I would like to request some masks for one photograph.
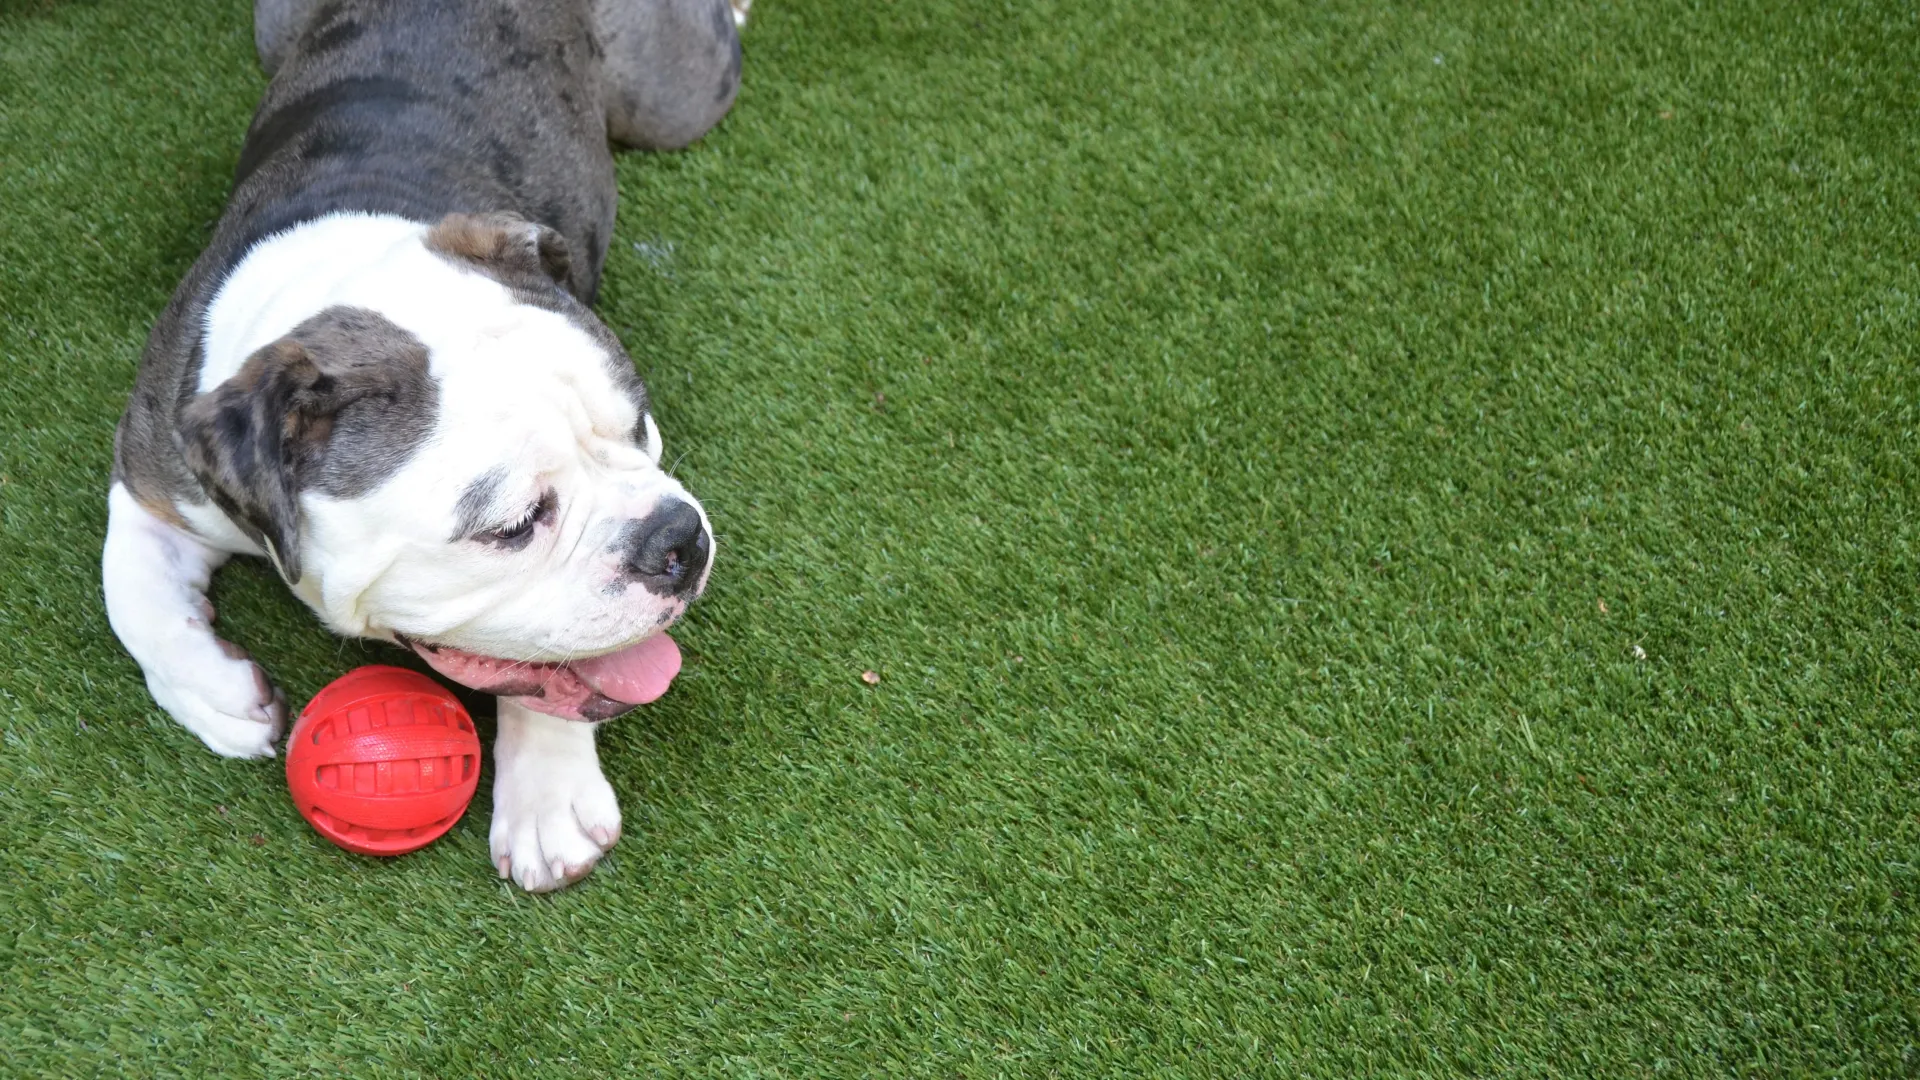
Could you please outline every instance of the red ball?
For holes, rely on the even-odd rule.
[[[289,787],[298,811],[323,836],[347,850],[366,855],[391,856],[418,850],[447,832],[463,814],[476,791],[482,751],[471,717],[453,695],[427,676],[389,666],[367,666],[353,670],[324,687],[301,712],[288,743],[286,765]]]

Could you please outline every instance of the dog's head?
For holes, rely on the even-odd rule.
[[[661,467],[662,441],[644,390],[617,338],[559,284],[568,278],[568,253],[557,234],[509,215],[455,216],[419,234],[337,291],[339,298],[277,340],[250,353],[238,372],[191,401],[180,418],[188,458],[201,483],[228,517],[259,542],[294,589],[339,632],[392,639],[414,648],[444,674],[477,689],[522,698],[543,712],[599,720],[658,695],[677,669],[678,655],[663,632],[705,588],[715,552],[710,527],[701,505]]]

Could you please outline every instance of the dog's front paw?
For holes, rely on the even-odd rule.
[[[498,874],[535,893],[559,889],[584,877],[620,836],[620,814],[614,793],[595,766],[589,774],[547,770],[536,775],[523,771],[510,776],[504,770],[496,777],[490,849]]]
[[[109,624],[141,668],[154,701],[219,755],[241,758],[271,757],[285,719],[284,701],[260,667],[240,648],[214,636],[214,611],[205,594],[212,573],[228,559],[228,553],[211,546],[136,500],[122,484],[116,482],[109,491],[109,525],[102,556],[102,583]]]
[[[502,700],[500,734],[496,746],[496,774],[489,850],[498,873],[530,891],[543,892],[559,889],[584,877],[620,837],[621,815],[615,795],[599,769],[591,725],[542,716]]]
[[[261,668],[240,648],[204,632],[179,636],[160,661],[146,668],[147,685],[155,701],[215,753],[234,758],[272,757],[285,720],[285,701]]]

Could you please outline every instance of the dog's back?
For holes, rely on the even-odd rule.
[[[730,109],[739,79],[739,45],[727,0],[258,0],[255,27],[263,64],[273,75],[244,140],[231,197],[207,247],[185,277],[149,335],[132,399],[116,436],[116,472],[148,501],[200,498],[175,436],[175,413],[195,392],[206,309],[231,271],[260,240],[339,211],[377,213],[430,223],[452,213],[512,213],[559,233],[569,254],[565,285],[581,302],[592,303],[612,231],[617,193],[608,139],[645,147],[677,147],[698,137]]]
[[[489,0],[485,2],[398,4],[367,0],[339,0],[321,7],[295,41],[254,116],[236,170],[234,198],[214,247],[244,250],[257,240],[301,221],[340,211],[387,213],[429,222],[449,213],[511,211],[561,233],[573,254],[571,291],[590,302],[611,233],[615,200],[612,163],[597,77],[601,58],[584,0]]]

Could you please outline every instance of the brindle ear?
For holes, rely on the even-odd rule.
[[[426,246],[448,257],[469,264],[512,287],[545,289],[557,284],[566,288],[571,270],[571,255],[565,239],[556,231],[509,212],[497,212],[478,215],[450,213],[428,231]]]
[[[299,494],[310,485],[340,497],[362,493],[397,469],[431,427],[436,405],[425,348],[410,334],[371,311],[335,307],[304,322],[287,336],[254,352],[231,378],[187,403],[179,418],[188,464],[203,487],[230,519],[265,545],[288,582],[301,579]]]

